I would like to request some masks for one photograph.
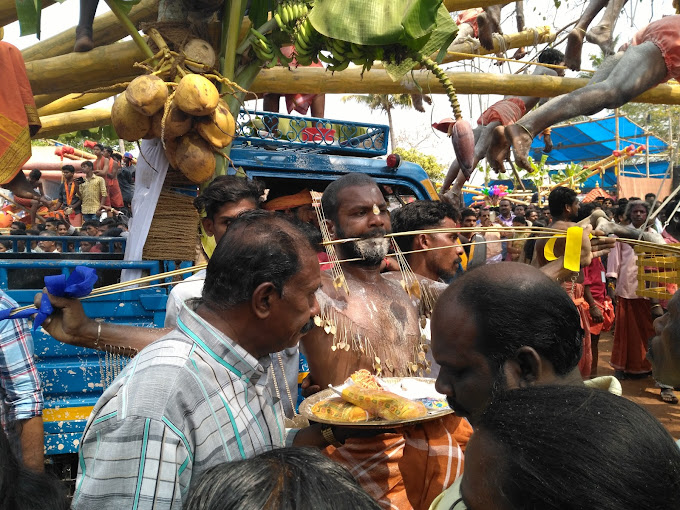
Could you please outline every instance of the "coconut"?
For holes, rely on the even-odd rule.
[[[162,132],[162,124],[163,110],[161,110],[155,114],[151,118],[151,126],[149,132],[142,138],[149,139],[161,138]]]
[[[177,169],[178,167],[176,156],[177,149],[179,144],[180,138],[171,137],[173,138],[164,138],[163,140],[165,148],[165,153],[169,163],[171,167]]]
[[[175,95],[173,100],[182,111],[191,115],[198,116],[203,116],[210,115],[216,107],[219,101],[219,92],[213,83],[203,76],[196,74],[188,74],[181,79],[176,89]]]
[[[132,107],[140,113],[147,116],[151,116],[158,112],[166,102],[168,95],[168,89],[163,80],[154,75],[143,75],[132,80],[125,91],[125,96]]]
[[[223,148],[231,143],[235,135],[235,121],[226,103],[222,100],[220,100],[217,107],[209,117],[205,117],[198,121],[196,125],[197,132],[207,141],[216,148]]]
[[[167,114],[165,121],[164,136],[167,138],[178,137],[188,133],[192,126],[193,118],[185,113],[177,107],[177,106],[174,102],[169,105]]]
[[[119,137],[127,141],[136,141],[143,137],[149,132],[151,125],[151,119],[135,110],[128,102],[125,94],[119,94],[114,102],[111,111],[111,119],[115,130]]]
[[[199,184],[205,182],[213,176],[216,165],[215,157],[209,144],[201,137],[197,133],[193,132],[182,137],[180,140],[174,155],[174,159],[177,164],[176,168],[182,172],[191,182]]]

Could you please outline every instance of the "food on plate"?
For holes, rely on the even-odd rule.
[[[360,387],[357,383],[346,387],[342,391],[342,398],[347,401],[367,411],[371,414],[390,421],[415,419],[423,417],[427,415],[427,408],[420,402],[416,402],[387,391],[380,389],[369,389]]]
[[[318,402],[312,406],[311,411],[314,415],[320,418],[331,421],[341,421],[355,423],[368,421],[372,416],[365,410],[338,397],[334,397],[329,399]]]
[[[353,373],[350,377],[351,381],[363,388],[372,389],[382,389],[382,387],[378,381],[376,377],[367,370],[362,369]]]

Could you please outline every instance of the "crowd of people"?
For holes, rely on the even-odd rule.
[[[668,308],[655,324],[657,335],[651,345],[655,375],[671,389],[680,377],[673,318],[677,300],[658,304],[625,293],[630,284],[624,256],[614,255],[622,244],[601,235],[588,239],[596,218],[615,219],[621,228],[641,229],[651,206],[642,200],[601,200],[581,206],[574,190],[558,187],[550,194],[548,209],[501,200],[496,209],[483,204],[459,211],[446,202],[416,201],[391,211],[381,187],[364,174],[349,174],[328,185],[321,200],[330,239],[354,239],[336,244],[343,282],[318,268],[331,263],[321,250],[317,218],[309,191],[264,202],[262,184],[233,176],[216,178],[195,201],[206,232],[218,242],[207,268],[174,287],[169,296],[165,329],[141,328],[88,319],[78,300],[49,295],[54,311],[42,326],[61,342],[99,349],[127,348],[138,352],[133,361],[103,393],[92,413],[79,446],[79,468],[72,508],[147,508],[318,508],[319,491],[329,495],[327,508],[677,508],[680,503],[680,452],[668,432],[648,412],[620,397],[622,387],[614,377],[596,377],[597,329],[606,313],[607,290],[616,290],[617,315],[612,363],[622,377],[650,375],[639,371],[650,337],[636,337],[630,328],[643,312],[628,312],[626,298],[646,301],[648,321]],[[455,413],[408,428],[362,432],[347,427],[300,423],[297,399],[341,382],[362,367],[385,376],[431,376]],[[514,233],[521,226],[545,224],[564,231],[583,216],[587,216],[580,261],[584,278],[543,256],[544,239]],[[422,290],[419,300],[404,291],[386,233],[405,232],[395,238]],[[625,463],[634,458],[648,475],[643,482]],[[318,489],[311,489],[301,464],[313,466]],[[671,213],[664,235],[674,237],[676,224]],[[332,318],[332,328],[316,327],[318,317]],[[601,278],[605,266],[611,285]],[[307,375],[298,389],[299,374]]]

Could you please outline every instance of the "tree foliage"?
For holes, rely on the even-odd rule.
[[[436,158],[433,156],[425,154],[413,148],[407,149],[399,147],[393,150],[393,153],[398,154],[402,159],[419,165],[425,170],[431,180],[436,183],[441,183],[445,175],[445,170],[444,166],[437,162]]]

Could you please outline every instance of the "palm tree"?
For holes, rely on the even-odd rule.
[[[384,94],[366,94],[364,95],[349,95],[342,98],[343,102],[350,100],[365,104],[372,111],[379,110],[383,111],[387,114],[390,133],[390,143],[393,151],[396,146],[395,134],[393,126],[392,115],[391,111],[397,107],[404,108],[414,108],[418,111],[424,112],[423,104],[423,100],[431,105],[431,98],[426,95],[396,94],[392,95]]]

